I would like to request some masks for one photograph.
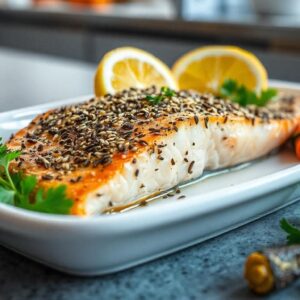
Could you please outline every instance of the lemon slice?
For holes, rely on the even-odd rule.
[[[105,55],[100,62],[95,75],[95,93],[97,97],[108,93],[113,94],[124,89],[132,88],[145,88],[154,85],[159,87],[166,86],[174,89],[178,89],[178,85],[171,71],[164,63],[154,56],[147,52],[136,48],[128,47],[113,49]]]
[[[266,89],[268,85],[267,73],[264,67],[257,57],[251,53],[238,47],[228,46],[209,46],[196,49],[184,55],[175,62],[172,70],[175,77],[178,81],[179,87],[181,89],[191,89],[202,92],[207,92],[218,93],[221,86],[226,79],[231,79],[235,80],[240,84],[245,85],[248,89],[253,90],[259,93],[262,89]]]

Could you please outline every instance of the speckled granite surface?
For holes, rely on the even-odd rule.
[[[170,299],[174,300],[195,299],[262,299],[254,296],[249,292],[242,277],[244,259],[249,252],[268,246],[284,243],[285,237],[279,228],[278,223],[281,217],[293,218],[300,210],[300,202],[271,215],[233,231],[183,251],[123,272],[103,277],[85,278],[71,277],[42,266],[8,250],[0,247],[0,300],[51,299],[55,300],[116,299]],[[288,288],[263,299],[274,300],[282,299],[286,300],[293,299],[300,299],[300,280]]]

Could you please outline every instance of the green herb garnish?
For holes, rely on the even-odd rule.
[[[280,222],[280,227],[288,234],[287,237],[287,241],[288,245],[295,244],[300,244],[300,230],[292,225],[285,219],[283,218]]]
[[[168,97],[171,97],[175,95],[175,91],[167,87],[161,87],[160,94],[155,96],[150,95],[146,96],[146,98],[152,105],[156,105],[160,103],[163,100]]]
[[[3,145],[0,137],[0,203],[4,203],[29,210],[46,213],[59,214],[68,214],[73,204],[72,200],[67,198],[66,193],[66,185],[61,185],[57,187],[46,190],[40,187],[37,187],[37,180],[36,176],[26,176],[20,173],[10,174],[9,170],[9,166],[11,162],[21,155],[21,152],[17,151],[9,151],[6,145]]]
[[[230,99],[231,101],[239,103],[242,106],[250,105],[251,104],[259,106],[264,106],[277,95],[277,90],[272,88],[267,89],[262,91],[260,95],[257,95],[255,92],[248,89],[243,85],[239,85],[236,81],[231,79],[226,79],[220,89],[220,96],[226,98]]]

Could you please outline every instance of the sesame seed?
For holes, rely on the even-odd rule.
[[[52,180],[53,178],[53,176],[49,174],[45,174],[47,175],[43,175],[42,178],[44,180]]]
[[[147,146],[148,144],[146,141],[142,140],[140,140],[139,143],[141,146]]]
[[[208,125],[209,119],[210,118],[206,117],[204,119],[205,124],[205,128],[208,128]]]
[[[194,115],[194,118],[195,124],[198,124],[199,120],[198,116],[196,115]]]
[[[191,174],[193,173],[193,169],[192,171],[195,161],[192,161],[189,166],[188,169],[188,173]]]

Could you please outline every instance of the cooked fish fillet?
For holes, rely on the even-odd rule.
[[[22,156],[12,165],[12,172],[21,170],[27,174],[34,174],[38,176],[40,185],[47,188],[61,184],[66,184],[68,196],[74,200],[72,213],[78,215],[93,215],[126,206],[143,197],[175,186],[180,183],[200,176],[204,170],[210,170],[234,165],[263,156],[286,141],[293,132],[298,122],[298,109],[294,99],[283,99],[265,108],[249,107],[241,107],[237,104],[208,95],[203,95],[182,91],[169,96],[162,95],[154,87],[146,90],[131,89],[118,94],[90,100],[84,103],[49,111],[37,117],[25,128],[12,137],[7,144],[10,149],[22,149]]]

